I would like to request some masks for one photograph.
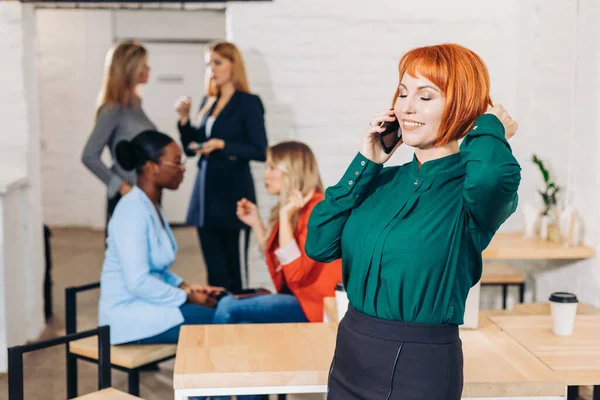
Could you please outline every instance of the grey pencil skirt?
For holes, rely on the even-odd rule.
[[[365,315],[350,307],[339,325],[334,357],[331,365],[328,386],[327,400],[460,400],[463,386],[463,362],[462,343],[459,337],[458,325],[449,325],[417,324],[384,320]]]

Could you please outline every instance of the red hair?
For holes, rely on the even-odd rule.
[[[454,44],[443,44],[412,49],[401,58],[398,68],[400,82],[405,73],[415,78],[419,74],[430,81],[440,89],[446,100],[445,108],[435,146],[441,146],[463,137],[472,127],[477,117],[486,112],[488,105],[492,105],[490,94],[490,82],[488,70],[482,59],[474,52],[464,47]],[[392,108],[399,94],[399,89],[397,87],[392,106]]]

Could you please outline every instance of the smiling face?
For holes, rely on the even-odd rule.
[[[440,89],[430,81],[419,74],[415,78],[406,72],[403,76],[399,85],[399,94],[394,106],[394,112],[401,125],[403,142],[408,145],[422,150],[432,148],[438,138],[440,125],[443,117],[446,101]]]

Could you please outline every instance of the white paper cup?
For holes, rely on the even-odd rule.
[[[556,292],[551,294],[550,299],[552,320],[553,324],[553,331],[555,335],[563,336],[567,336],[573,333],[578,302],[576,295],[565,292]]]
[[[335,290],[336,304],[338,324],[341,321],[347,311],[349,302],[348,299],[347,294],[343,286],[343,283],[337,283]]]
[[[466,300],[465,307],[463,328],[473,329],[477,329],[479,320],[480,300],[480,296],[481,286],[479,281],[477,284],[472,287],[469,291],[468,296]]]

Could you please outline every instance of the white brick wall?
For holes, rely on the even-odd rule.
[[[105,221],[106,193],[104,185],[83,166],[80,160],[82,150],[93,127],[93,116],[98,93],[102,80],[106,53],[114,41],[129,38],[141,40],[204,40],[215,37],[224,37],[224,25],[222,12],[206,10],[200,11],[152,10],[69,10],[41,9],[37,12],[40,69],[39,73],[42,131],[43,198],[46,221],[53,226],[89,226],[103,230]],[[105,153],[107,165],[110,159]]]
[[[284,0],[264,3],[232,3],[227,7],[228,37],[242,48],[248,64],[251,86],[262,98],[266,106],[269,138],[272,144],[290,137],[308,143],[316,153],[325,185],[331,185],[337,181],[356,152],[365,128],[373,114],[389,107],[397,82],[397,61],[406,50],[424,44],[454,41],[473,48],[488,62],[492,76],[494,93],[508,107],[515,110],[516,64],[514,53],[516,46],[515,23],[511,20],[516,13],[516,2],[509,2],[510,7],[486,4],[484,8],[478,1],[463,1],[466,12],[457,12],[456,2],[423,2],[419,5],[395,0],[370,2],[367,8],[362,0],[328,2]],[[262,215],[266,216],[274,200],[268,197],[263,188],[260,165],[255,168]],[[390,163],[397,164],[408,161],[412,154],[409,148],[401,148]],[[258,253],[254,252],[251,259],[254,271],[264,270]],[[267,274],[253,274],[259,281],[268,279]]]
[[[105,55],[112,44],[110,11],[67,11],[37,10],[36,20],[38,28],[40,97],[42,132],[43,201],[46,220],[51,226],[62,225],[103,226],[106,203],[105,187],[80,163],[81,153],[93,126],[93,115],[98,92],[102,81]]]
[[[593,0],[584,0],[579,2],[579,10],[577,40],[572,43],[578,50],[576,54],[577,73],[574,80],[568,75],[557,76],[555,81],[550,83],[550,89],[554,92],[547,97],[572,96],[573,100],[571,108],[555,109],[555,131],[572,131],[570,144],[566,139],[560,138],[554,146],[559,153],[569,150],[569,161],[572,176],[573,204],[578,207],[585,219],[587,244],[600,251],[600,211],[598,207],[600,203],[600,161],[597,156],[600,150],[600,27],[597,23],[600,19],[600,3]],[[546,300],[553,290],[566,290],[575,292],[585,302],[600,306],[600,262],[596,259],[572,263],[555,263],[550,266],[546,266],[536,278],[537,296],[538,300]],[[557,26],[560,22],[560,14],[554,20]],[[557,51],[555,56],[557,63],[561,52]],[[561,164],[555,164],[555,168],[562,168]]]
[[[599,245],[597,204],[600,197],[598,182],[598,165],[592,158],[598,151],[598,98],[600,69],[598,65],[598,3],[591,0],[580,0],[579,15],[576,0],[561,0],[550,2],[539,0],[492,2],[465,0],[451,2],[435,1],[380,0],[367,3],[359,0],[327,1],[278,0],[264,3],[230,3],[227,10],[228,37],[241,47],[246,57],[252,87],[262,98],[266,106],[270,143],[292,138],[307,142],[316,152],[325,184],[330,185],[337,181],[354,155],[370,117],[388,106],[397,81],[396,68],[399,57],[409,48],[443,42],[456,42],[475,50],[486,62],[491,73],[493,99],[507,107],[521,126],[519,134],[512,142],[515,153],[523,168],[520,196],[522,202],[539,201],[535,190],[541,183],[539,171],[530,162],[532,152],[548,160],[559,185],[565,186],[570,176],[574,200],[589,223],[587,239],[590,245]],[[597,276],[597,261],[593,259],[570,267],[543,263],[535,268],[548,269],[537,281],[541,300],[551,290],[573,287],[584,300],[600,305],[600,282]],[[262,215],[266,216],[273,202],[262,189],[262,166],[255,166]],[[256,252],[252,255],[252,268],[257,281],[267,280],[263,263]],[[572,96],[575,56],[580,56],[578,96]],[[522,216],[518,213],[502,227],[506,230],[521,229]],[[409,149],[402,149],[392,159],[393,164],[407,162],[412,154]],[[587,271],[581,285],[569,285],[581,276],[581,271]],[[534,270],[532,263],[516,263],[525,270]]]
[[[548,161],[559,184],[567,188],[574,203],[586,218],[586,242],[600,249],[599,214],[596,206],[600,197],[600,162],[593,160],[599,149],[600,105],[599,27],[600,6],[596,0],[513,0],[492,3],[474,0],[410,2],[406,0],[375,0],[368,3],[358,0],[278,0],[271,2],[234,2],[227,5],[227,36],[242,48],[248,67],[252,89],[261,96],[267,109],[267,124],[271,144],[290,138],[306,141],[316,152],[326,186],[335,183],[356,151],[365,127],[373,114],[388,106],[396,84],[396,63],[405,51],[416,46],[444,42],[458,42],[478,52],[487,63],[491,73],[493,98],[507,107],[520,123],[520,132],[512,142],[515,153],[524,168],[520,193],[521,203],[539,201],[534,189],[541,184],[540,174],[529,160],[534,152]],[[104,53],[112,38],[108,35],[93,33],[106,30],[107,11],[76,11],[69,14],[69,22],[49,18],[53,10],[37,11],[44,46],[41,91],[44,150],[44,205],[48,218],[55,224],[102,226],[104,199],[102,186],[79,164],[79,154],[91,126],[89,111],[94,102],[100,79]],[[600,305],[598,264],[595,260],[573,265],[516,263],[526,270],[547,270],[537,278],[540,298],[563,283],[568,286],[582,276],[582,284],[574,288],[589,301]],[[254,167],[262,214],[266,217],[274,199],[267,197],[263,188],[261,163]],[[0,143],[9,143],[16,162],[22,137],[9,131],[0,138]],[[8,101],[2,105],[16,121],[23,112],[16,103]],[[403,148],[392,160],[393,165],[405,162],[411,158],[411,149]],[[502,227],[507,230],[520,229],[522,218],[519,212]],[[251,264],[256,271],[264,271],[263,262],[254,251]],[[126,37],[132,25],[125,17],[116,20]],[[43,97],[50,86],[53,97]],[[18,74],[10,70],[1,79]],[[577,85],[572,83],[577,72]],[[72,62],[74,52],[79,58]]]
[[[11,166],[16,169],[26,170],[28,136],[24,133],[28,124],[27,108],[23,81],[24,77],[22,69],[23,69],[25,54],[23,46],[24,34],[22,23],[23,14],[20,5],[16,4],[2,4],[0,11],[0,48],[2,73],[0,73],[0,85],[3,93],[0,99],[0,114],[3,122],[12,121],[3,125],[0,137],[1,165]]]
[[[0,313],[5,314],[2,318],[7,324],[0,327],[5,333],[5,344],[0,337],[0,346],[21,344],[38,337],[44,326],[43,314],[42,285],[44,271],[42,217],[40,189],[40,174],[39,123],[35,55],[35,34],[34,11],[32,5],[24,5],[19,2],[0,2],[0,52],[2,59],[0,66],[0,116],[3,126],[0,136],[0,179],[8,179],[11,175],[27,177],[23,190],[15,190],[6,196],[2,239],[6,247],[17,243],[0,256],[6,263],[0,270]],[[6,369],[4,356],[0,361],[0,373]],[[5,354],[5,349],[0,347],[0,354]],[[4,181],[2,185],[11,183]]]

